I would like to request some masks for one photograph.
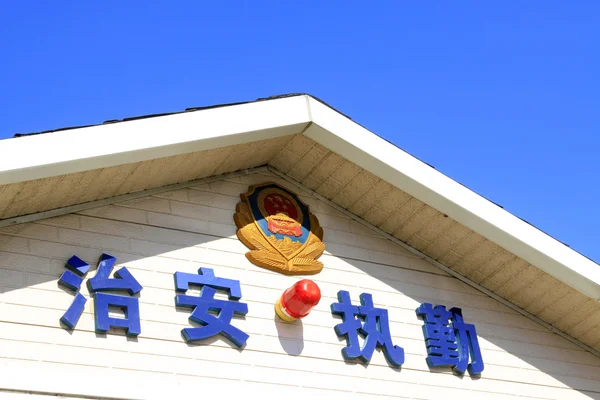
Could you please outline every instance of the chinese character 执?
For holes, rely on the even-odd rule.
[[[345,359],[359,359],[365,362],[369,362],[376,347],[383,346],[384,354],[389,363],[397,367],[404,363],[404,348],[393,345],[390,330],[387,310],[374,307],[371,294],[364,293],[360,295],[361,306],[352,305],[348,291],[339,290],[338,295],[338,303],[331,303],[331,313],[341,315],[343,322],[335,326],[335,331],[338,336],[346,335],[347,346],[341,351]],[[358,334],[364,336],[364,345],[360,347]]]
[[[246,315],[248,311],[247,304],[230,300],[239,300],[241,296],[241,290],[239,281],[215,277],[213,270],[209,268],[200,268],[197,274],[177,272],[174,274],[175,278],[176,290],[180,292],[188,291],[190,283],[202,286],[200,296],[191,296],[179,293],[175,298],[177,306],[192,308],[193,310],[189,319],[203,326],[182,329],[182,334],[187,343],[208,338],[221,333],[238,347],[242,347],[250,336],[230,324],[234,314]],[[214,299],[217,289],[228,291],[229,300]],[[218,312],[217,316],[210,314],[209,311]]]
[[[101,293],[106,291],[113,292],[125,291],[132,295],[140,292],[142,287],[125,266],[115,272],[115,278],[109,278],[117,259],[107,254],[102,254],[98,267],[96,275],[88,281],[89,289],[94,298],[96,331],[106,333],[113,327],[124,328],[128,336],[137,336],[141,333],[138,298],[115,294]],[[76,292],[75,298],[69,308],[61,318],[61,322],[69,329],[73,329],[77,323],[83,311],[87,300],[79,291],[84,278],[89,270],[90,266],[74,255],[68,261],[66,265],[67,269],[59,279],[59,284]],[[117,318],[109,316],[109,307],[119,308],[124,311],[125,318]]]
[[[464,323],[461,308],[452,308],[448,311],[444,305],[438,305],[434,307],[429,303],[423,303],[416,311],[417,315],[423,316],[424,324],[422,328],[427,348],[427,362],[430,367],[451,366],[462,375],[467,369],[472,376],[483,372],[484,366],[476,332],[474,325]],[[468,362],[471,357],[471,363]]]

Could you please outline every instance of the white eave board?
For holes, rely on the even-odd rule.
[[[314,99],[310,97],[309,104],[313,124],[303,133],[308,137],[353,162],[362,168],[442,212],[469,228],[584,294],[600,301],[600,266],[545,233],[525,222],[407,153]]]
[[[304,131],[305,135],[364,169],[424,202],[586,295],[600,301],[600,266],[556,240],[504,210],[352,121],[346,117],[309,96],[296,96],[251,103],[220,107],[186,113],[55,132],[0,141],[0,185],[101,168],[245,143],[288,135]]]
[[[287,98],[221,107],[157,117],[34,135],[0,141],[0,185],[31,180],[142,161],[268,139],[301,132],[310,122],[306,96],[296,96]]]

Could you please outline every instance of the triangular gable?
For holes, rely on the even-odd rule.
[[[355,216],[288,177],[262,168],[202,181],[57,217],[0,229],[2,260],[9,260],[0,269],[5,287],[0,308],[0,375],[4,377],[1,388],[17,391],[99,397],[152,398],[184,395],[199,386],[242,396],[260,382],[261,394],[271,399],[292,391],[291,397],[340,398],[359,393],[434,399],[445,396],[463,396],[503,398],[507,396],[582,399],[596,396],[600,359],[463,282]],[[326,267],[318,274],[309,276],[321,287],[322,300],[305,320],[290,324],[274,318],[273,303],[279,294],[300,278],[282,275],[251,264],[244,255],[249,249],[237,239],[233,218],[241,193],[247,193],[249,186],[273,181],[293,192],[310,207],[324,229],[325,254],[319,258]],[[73,296],[55,285],[71,255],[76,254],[94,270],[102,253],[111,253],[143,286],[140,297],[141,336],[129,342],[123,336],[104,338],[94,330],[94,311],[86,310],[70,334],[57,324]],[[174,308],[173,272],[191,274],[210,266],[218,277],[239,280],[242,286],[241,300],[248,305],[249,312],[233,324],[251,336],[246,346],[238,352],[226,341],[216,339],[198,346],[187,346],[179,331],[189,326],[189,311]],[[421,320],[414,311],[424,302],[462,308],[464,319],[476,327],[486,368],[477,380],[453,375],[449,368],[429,370]],[[387,310],[393,343],[403,349],[406,357],[401,370],[389,365],[383,352],[375,352],[367,366],[344,361],[340,351],[345,345],[334,333],[334,326],[342,321],[329,310],[339,290],[347,290],[356,304],[361,293],[371,294],[375,306]],[[90,377],[110,385],[90,385]],[[82,294],[89,297],[88,289],[83,285]]]
[[[600,341],[594,329],[600,322],[600,270],[595,263],[382,139],[310,96],[291,97],[159,117],[50,133],[0,142],[0,150],[9,156],[0,160],[1,201],[5,225],[49,216],[37,213],[50,210],[57,215],[62,207],[88,203],[88,208],[104,198],[126,195],[167,185],[267,164],[342,207],[350,210],[392,237],[404,242],[474,286],[515,304],[533,318],[538,318],[597,349]]]

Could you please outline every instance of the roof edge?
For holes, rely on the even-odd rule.
[[[0,141],[0,154],[8,156],[0,158],[0,185],[32,180],[137,162],[284,136],[300,132],[311,123],[305,95],[204,109],[200,112],[179,113],[156,118],[134,119],[118,123],[98,125],[26,136],[16,139]]]
[[[401,149],[309,97],[309,107],[313,123],[303,134],[358,165],[362,168],[442,212],[481,235],[582,293],[600,302],[600,266],[564,244],[455,181]]]
[[[0,141],[0,153],[8,156],[0,159],[0,185],[32,180],[210,149],[299,133],[306,129],[303,134],[373,174],[444,213],[476,232],[584,294],[600,302],[600,266],[557,240],[501,208],[368,130],[312,95],[280,96],[249,103],[205,108],[200,111],[168,115],[157,118],[134,119],[116,124],[107,124],[23,137],[16,140]]]

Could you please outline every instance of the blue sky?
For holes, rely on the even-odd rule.
[[[306,92],[318,97],[376,133],[591,258],[600,262],[598,198],[600,194],[598,152],[600,148],[600,3],[593,1],[505,1],[361,2],[353,1],[253,2],[159,2],[145,1],[63,2],[23,1],[4,4],[0,13],[0,136],[94,123],[138,115],[180,110],[189,107],[250,100],[282,93]]]

